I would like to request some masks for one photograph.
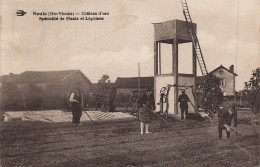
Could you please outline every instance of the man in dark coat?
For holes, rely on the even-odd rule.
[[[190,101],[188,96],[185,94],[185,90],[182,90],[182,94],[179,96],[178,101],[179,102],[180,102],[181,115],[181,119],[184,119],[184,111],[185,113],[186,119],[188,119],[188,102]]]
[[[220,141],[222,138],[222,130],[225,129],[227,134],[227,138],[231,137],[230,136],[231,128],[230,129],[232,120],[234,117],[234,129],[236,133],[235,127],[237,127],[237,113],[235,108],[236,107],[232,105],[228,108],[224,108],[220,109],[218,113],[219,123],[218,127],[219,137]]]
[[[69,100],[71,104],[71,111],[73,116],[72,120],[72,124],[75,125],[80,125],[80,119],[82,115],[82,110],[81,101],[82,103],[81,97],[80,88],[76,88],[76,89],[71,95]]]
[[[150,133],[149,130],[149,126],[152,120],[153,113],[152,113],[155,108],[155,102],[153,94],[151,89],[148,89],[146,93],[141,98],[137,100],[137,104],[138,103],[140,107],[139,112],[139,117],[141,132],[142,135],[145,127],[145,132],[146,134]]]

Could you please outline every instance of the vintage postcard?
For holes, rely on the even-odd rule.
[[[130,167],[141,166],[259,166],[260,141],[259,136],[260,84],[260,0],[254,0],[162,0],[34,0],[0,0],[0,167],[27,166],[126,166]]]

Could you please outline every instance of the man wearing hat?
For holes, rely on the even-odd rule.
[[[181,90],[182,92],[183,93],[179,96],[178,101],[179,102],[180,102],[181,115],[181,119],[184,119],[184,113],[185,111],[185,116],[187,120],[188,118],[188,102],[190,101],[188,96],[185,94],[185,90]]]
[[[71,104],[71,111],[73,116],[72,120],[72,124],[75,125],[80,125],[80,119],[82,115],[81,96],[80,89],[78,86],[71,95],[69,100]]]

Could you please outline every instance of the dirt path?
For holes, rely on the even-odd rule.
[[[251,125],[239,124],[238,130],[241,135],[236,135],[232,133],[230,140],[226,140],[225,132],[222,141],[218,140],[216,123],[192,121],[193,120],[183,121],[171,120],[170,126],[159,120],[155,120],[151,126],[152,134],[144,135],[139,135],[139,122],[136,120],[124,120],[115,122],[101,122],[94,126],[90,123],[85,124],[77,127],[73,126],[69,123],[53,123],[31,122],[9,122],[1,123],[1,128],[0,145],[2,164],[3,167],[26,166],[76,166],[80,167],[85,166],[125,166],[129,165],[138,166],[219,166],[254,166],[258,164],[259,160],[260,141],[258,137],[259,133],[257,127]]]

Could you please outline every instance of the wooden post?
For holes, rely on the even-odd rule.
[[[154,75],[155,77],[158,73],[158,42],[156,41],[154,41]]]
[[[196,79],[197,73],[197,66],[196,59],[197,61],[196,55],[196,51],[193,45],[192,46],[192,56],[193,56],[192,60],[192,64],[193,72],[192,73]]]
[[[178,40],[175,38],[174,40],[173,38],[172,54],[172,70],[174,77],[174,84],[178,85]],[[178,114],[178,86],[174,87],[174,113],[177,114]]]
[[[194,83],[193,90],[192,90],[194,94],[194,104],[197,110],[197,101],[195,99],[197,99],[196,92],[195,94],[196,90],[196,83],[197,69],[197,64],[196,59],[197,61],[196,54],[196,47],[195,49],[194,45],[192,45],[192,57],[193,55],[192,60],[192,64],[193,70],[192,74],[194,75]]]
[[[158,52],[159,59],[159,74],[161,74],[161,42],[159,42],[159,47],[158,45],[159,49],[159,52],[158,50],[159,53]]]
[[[138,62],[138,95],[140,98],[140,64]]]

